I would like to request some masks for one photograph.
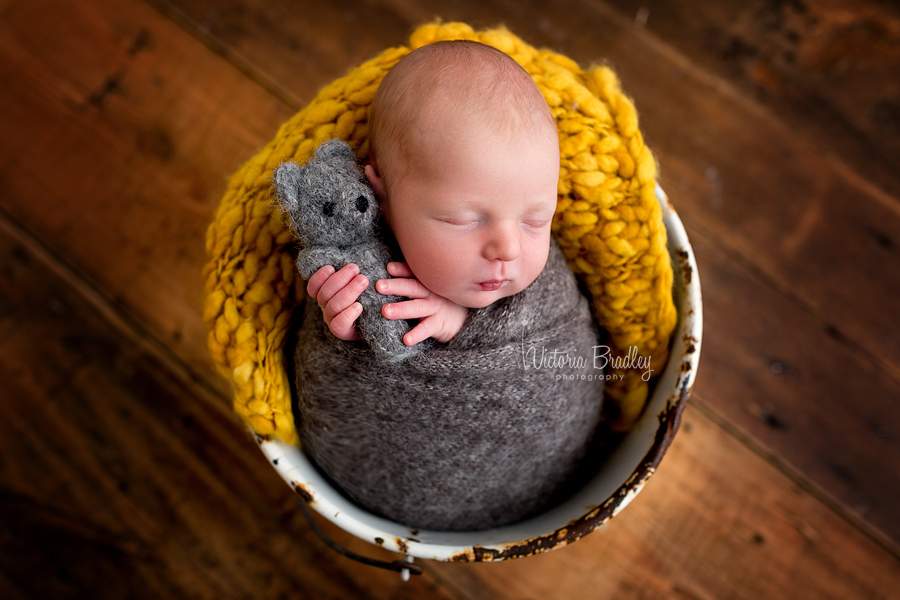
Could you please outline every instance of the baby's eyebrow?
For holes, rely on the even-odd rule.
[[[533,213],[555,212],[556,207],[555,204],[551,205],[548,203],[543,203],[540,205],[535,204],[527,207],[526,208],[525,212]]]
[[[476,210],[478,209],[462,206],[438,206],[432,212],[437,215],[446,216],[472,215],[477,216],[482,214],[482,211]]]
[[[553,214],[556,210],[555,200],[552,204],[548,202],[540,202],[531,204],[525,207],[524,214]]]

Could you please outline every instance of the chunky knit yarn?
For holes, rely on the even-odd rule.
[[[285,160],[305,164],[317,146],[334,137],[348,141],[362,158],[368,154],[368,108],[382,78],[397,61],[413,49],[439,40],[468,39],[490,44],[510,55],[532,75],[558,122],[561,156],[559,199],[552,230],[569,266],[591,293],[596,321],[609,332],[614,353],[624,356],[631,350],[648,359],[657,374],[667,360],[669,340],[677,318],[671,294],[672,272],[660,210],[655,195],[656,164],[640,133],[635,107],[623,93],[614,71],[602,65],[584,70],[564,55],[530,46],[504,28],[476,31],[462,23],[432,23],[414,30],[407,47],[390,48],[323,88],[310,104],[281,126],[274,139],[232,176],[207,236],[207,250],[211,258],[204,271],[206,296],[204,313],[211,355],[225,377],[234,384],[235,409],[259,435],[273,435],[289,442],[296,441],[287,371],[284,367],[284,340],[300,290],[289,250],[292,235],[280,212],[272,205],[272,171]],[[649,390],[639,371],[625,368],[622,381],[608,383],[605,395],[621,408],[620,427],[626,429],[641,412]]]

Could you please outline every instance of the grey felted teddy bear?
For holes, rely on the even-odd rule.
[[[374,290],[374,281],[389,277],[385,266],[391,259],[389,248],[376,236],[376,225],[379,215],[379,205],[374,191],[358,168],[355,155],[347,143],[337,139],[324,142],[304,166],[287,161],[275,169],[273,176],[279,202],[289,217],[293,231],[301,246],[296,265],[302,277],[308,280],[321,266],[332,265],[337,269],[354,262],[371,283],[358,298],[364,309],[357,321],[358,332],[379,358],[391,362],[403,361],[420,353],[421,347],[404,345],[402,337],[410,329],[407,321],[386,319],[381,313],[381,307],[387,303],[401,301],[400,297],[380,294]]]

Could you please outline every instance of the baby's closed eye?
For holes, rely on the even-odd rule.
[[[540,228],[544,227],[550,223],[551,219],[549,218],[535,217],[523,219],[522,223],[527,226],[534,228]]]
[[[480,224],[481,220],[475,217],[469,217],[461,216],[459,217],[437,217],[436,220],[453,228],[458,229],[464,229],[477,227]]]

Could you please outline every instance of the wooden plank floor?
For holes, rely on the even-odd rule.
[[[280,0],[1,0],[0,5],[0,453],[0,597],[5,598],[802,598],[900,598],[900,272],[900,8],[877,0],[740,1],[727,3],[615,0],[371,0],[365,3]],[[466,565],[426,562],[424,575],[404,584],[395,574],[357,565],[331,552],[309,531],[292,493],[271,469],[230,410],[228,390],[210,365],[201,315],[205,231],[229,175],[276,133],[276,128],[331,80],[385,47],[402,44],[413,27],[437,16],[485,27],[503,23],[531,43],[561,51],[585,65],[604,60],[616,67],[641,116],[642,128],[661,165],[661,183],[679,210],[698,258],[706,316],[700,375],[681,430],[659,469],[639,497],[607,526],[565,549],[505,563]],[[355,551],[386,558],[385,553],[322,523],[328,533]]]

